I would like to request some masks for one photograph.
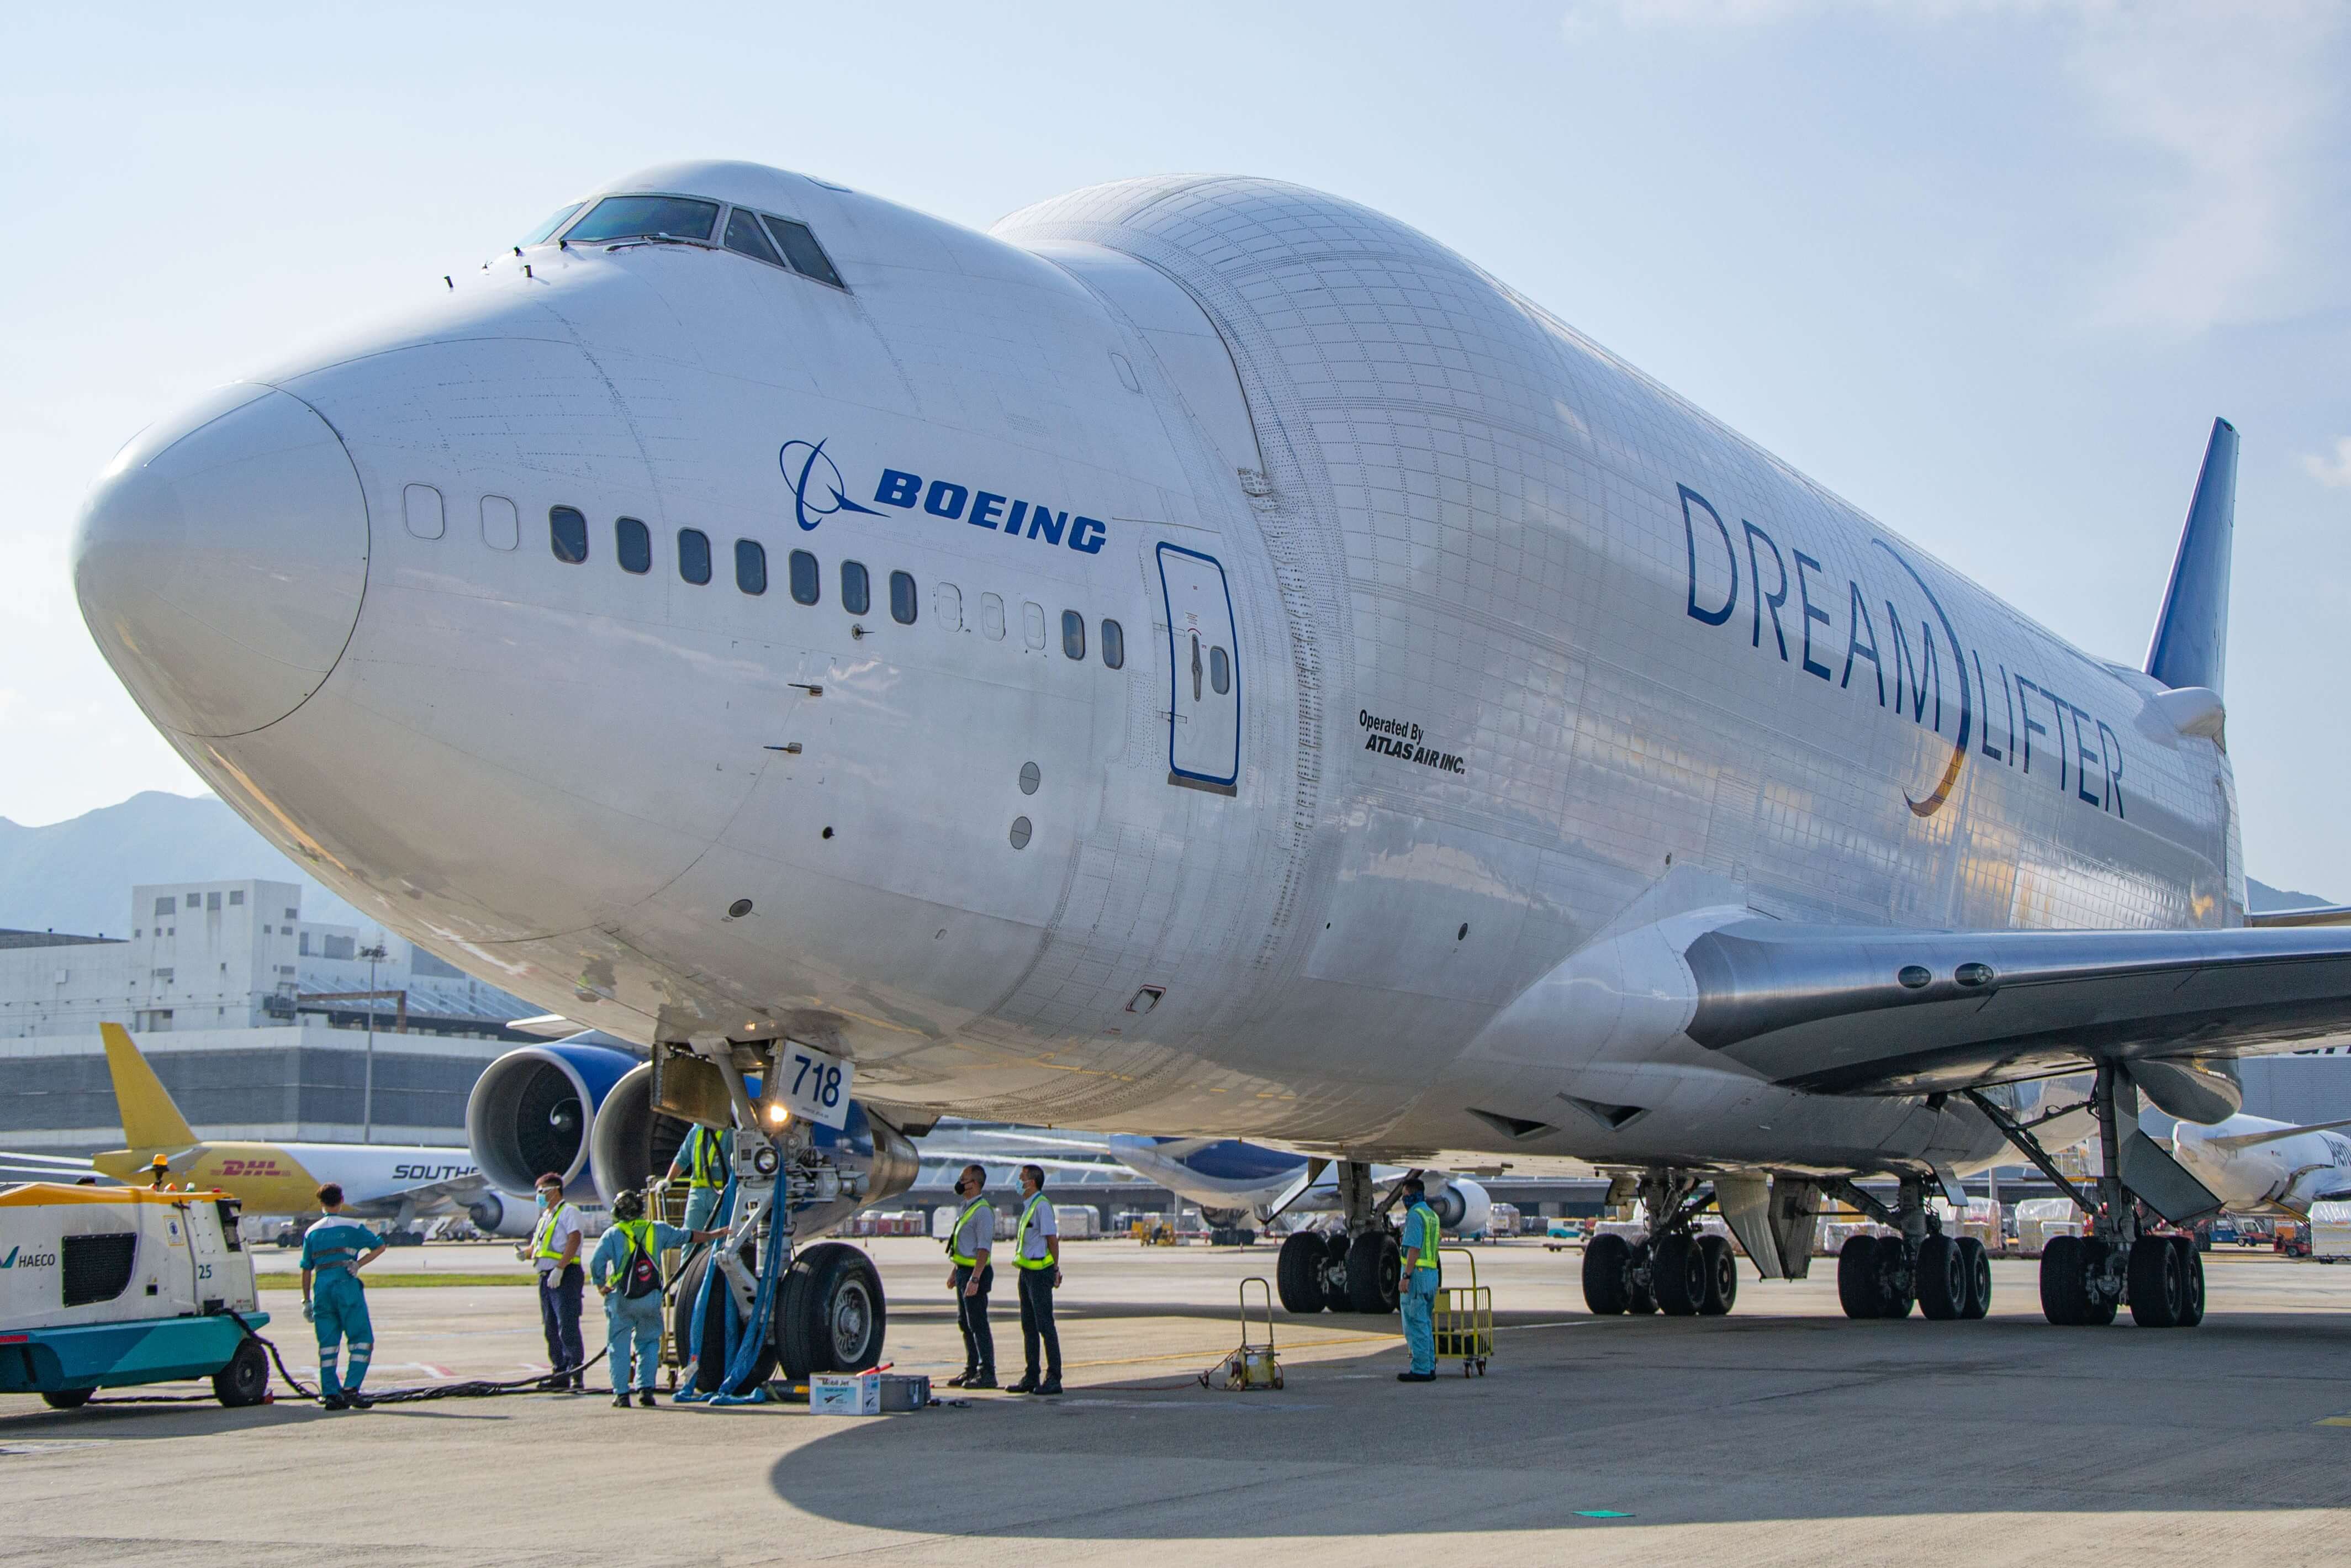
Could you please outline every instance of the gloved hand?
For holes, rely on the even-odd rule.
[[[652,1191],[657,1195],[665,1195],[671,1186],[671,1178],[665,1175],[652,1183]]]
[[[315,1322],[315,1315],[313,1303],[307,1301],[302,1305],[302,1317],[306,1322]]]

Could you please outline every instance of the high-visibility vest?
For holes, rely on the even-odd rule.
[[[961,1231],[966,1221],[986,1200],[983,1197],[975,1199],[957,1215],[947,1239],[947,1248],[951,1261],[959,1266],[970,1267],[977,1265],[977,1260],[975,1256],[967,1256],[956,1249]]]
[[[719,1155],[719,1134],[697,1124],[688,1135],[689,1187],[715,1187],[721,1185],[716,1176]]]
[[[1025,1236],[1032,1216],[1046,1200],[1041,1191],[1029,1199],[1023,1210],[1016,1230],[1014,1261],[1019,1268],[1034,1270],[1046,1270],[1056,1266],[1051,1258],[1029,1259],[1025,1253]]]
[[[1437,1244],[1441,1228],[1436,1211],[1424,1202],[1415,1202],[1408,1212],[1419,1217],[1422,1224],[1421,1243],[1416,1250],[1416,1269],[1438,1270]]]
[[[561,1249],[553,1245],[553,1232],[560,1217],[568,1207],[568,1203],[559,1202],[552,1206],[540,1222],[534,1239],[533,1258],[560,1261],[563,1256]]]

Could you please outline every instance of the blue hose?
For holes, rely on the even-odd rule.
[[[764,1385],[755,1385],[742,1393],[732,1392],[748,1377],[757,1360],[764,1332],[745,1332],[737,1338],[731,1312],[729,1315],[729,1362],[719,1389],[705,1401],[715,1406],[766,1402],[768,1396]],[[776,1198],[768,1212],[765,1261],[746,1331],[760,1330],[772,1322],[773,1299],[785,1249],[779,1225],[785,1184],[778,1179]]]
[[[707,1300],[714,1280],[721,1274],[718,1263],[720,1244],[713,1243],[705,1256],[707,1260],[690,1316],[688,1363],[698,1369],[703,1345]],[[713,1218],[712,1228],[723,1229],[730,1225],[737,1187],[735,1176],[730,1172]],[[690,1383],[673,1396],[673,1403],[700,1403],[710,1397]],[[727,1363],[731,1369],[737,1333],[731,1311],[726,1319]]]

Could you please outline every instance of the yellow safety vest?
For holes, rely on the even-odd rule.
[[[1416,1265],[1417,1269],[1438,1270],[1437,1245],[1441,1230],[1440,1223],[1433,1208],[1424,1202],[1416,1202],[1408,1211],[1420,1217],[1423,1226],[1421,1245],[1416,1251]]]
[[[633,1246],[635,1249],[649,1259],[654,1258],[653,1239],[653,1221],[649,1218],[632,1222],[615,1221],[614,1225]],[[625,1268],[626,1260],[624,1256],[623,1264]]]
[[[975,1199],[957,1215],[947,1239],[947,1249],[951,1260],[956,1265],[968,1267],[975,1266],[978,1260],[973,1256],[967,1256],[956,1249],[965,1221],[987,1201],[984,1197]]]
[[[558,1203],[550,1207],[539,1225],[534,1239],[533,1258],[560,1261],[563,1255],[560,1249],[552,1245],[552,1237],[555,1227],[564,1210],[569,1207],[567,1203]]]
[[[690,1168],[689,1187],[715,1187],[722,1185],[715,1178],[719,1153],[719,1135],[710,1129],[697,1124],[688,1137]]]
[[[1030,1260],[1025,1254],[1025,1236],[1032,1216],[1038,1207],[1045,1202],[1045,1196],[1040,1191],[1028,1202],[1023,1210],[1016,1232],[1014,1262],[1021,1269],[1040,1270],[1056,1267],[1051,1258]]]

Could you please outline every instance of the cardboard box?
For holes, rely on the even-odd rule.
[[[818,1374],[810,1378],[809,1406],[811,1415],[869,1416],[881,1414],[881,1376],[868,1373],[852,1375]]]
[[[883,1413],[898,1413],[920,1410],[927,1407],[931,1396],[930,1379],[927,1375],[881,1374],[877,1380],[880,1386],[880,1407]]]

